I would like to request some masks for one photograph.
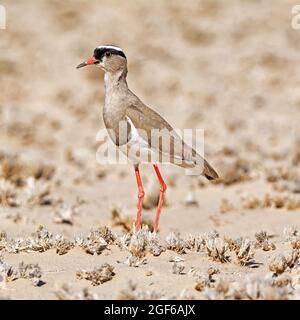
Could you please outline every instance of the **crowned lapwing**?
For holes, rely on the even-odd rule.
[[[127,73],[127,60],[126,56],[121,48],[113,46],[99,46],[95,49],[92,57],[77,66],[79,68],[90,65],[95,65],[104,70],[105,94],[105,99],[103,111],[103,116],[105,125],[115,145],[125,153],[134,167],[138,189],[138,208],[135,226],[138,231],[140,226],[144,193],[142,182],[139,170],[139,165],[141,162],[140,153],[127,151],[131,148],[146,151],[154,167],[160,186],[160,192],[157,211],[154,224],[154,233],[158,230],[159,219],[164,199],[164,195],[167,187],[160,173],[158,166],[159,161],[167,159],[172,163],[185,168],[201,168],[201,174],[210,180],[218,179],[218,175],[205,159],[198,154],[192,147],[188,146],[174,130],[167,121],[162,118],[159,114],[144,104],[128,87],[126,79]],[[162,143],[162,139],[153,139],[153,131],[159,132],[164,131],[163,135],[169,136],[168,143]],[[121,134],[120,127],[121,121],[126,124],[126,131]],[[158,157],[152,157],[155,153]]]

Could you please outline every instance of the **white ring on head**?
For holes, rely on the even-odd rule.
[[[117,50],[118,51],[122,52],[124,51],[120,48],[115,46],[111,46],[107,45],[109,46],[99,46],[96,48],[100,49],[104,49],[104,48]]]

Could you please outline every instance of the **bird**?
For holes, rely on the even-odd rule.
[[[141,227],[141,221],[143,202],[145,194],[139,168],[141,163],[140,159],[136,153],[128,153],[129,147],[135,147],[152,155],[155,154],[156,157],[152,164],[156,174],[160,187],[157,209],[153,228],[153,232],[158,232],[159,221],[167,187],[158,166],[159,160],[167,158],[170,163],[186,168],[190,168],[201,167],[201,174],[209,180],[214,180],[219,178],[218,174],[208,162],[195,150],[184,142],[182,138],[174,131],[172,127],[161,115],[145,104],[129,89],[126,78],[128,73],[127,62],[127,58],[124,52],[120,47],[112,45],[102,45],[95,48],[92,56],[77,66],[77,69],[88,66],[96,66],[101,68],[104,72],[104,78],[105,94],[103,112],[104,123],[108,132],[116,147],[126,154],[134,168],[138,191],[138,196],[137,211],[135,223],[135,230],[139,231]],[[167,135],[171,142],[166,146],[162,143],[162,139],[151,139],[151,132],[164,131],[163,136]],[[126,123],[126,129],[125,134],[120,134],[120,122]],[[179,146],[184,148],[175,148]]]

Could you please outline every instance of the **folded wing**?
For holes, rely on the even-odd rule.
[[[214,169],[208,164],[208,162],[191,147],[184,142],[181,138],[174,130],[169,123],[153,110],[141,103],[129,106],[126,110],[126,116],[131,127],[134,126],[134,131],[138,130],[139,139],[142,139],[151,149],[159,153],[159,160],[164,161],[167,157],[171,163],[186,168],[202,167],[202,173],[207,179],[212,180],[217,179],[218,175]],[[142,122],[143,129],[138,128]]]

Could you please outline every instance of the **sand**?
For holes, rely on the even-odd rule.
[[[291,27],[291,9],[294,1],[212,1],[154,1],[34,1],[2,1],[7,11],[7,30],[0,30],[0,180],[0,230],[6,233],[0,243],[1,270],[0,296],[15,299],[95,298],[100,299],[131,298],[221,299],[226,298],[273,299],[297,299],[299,292],[298,248],[299,231],[284,228],[299,227],[300,202],[299,139],[300,95],[297,90],[300,79],[298,70],[300,42],[300,33]],[[99,44],[114,44],[123,48],[129,60],[128,85],[143,101],[160,113],[176,128],[200,128],[205,130],[205,156],[223,178],[217,183],[206,182],[204,178],[187,176],[183,169],[170,165],[162,165],[162,173],[168,185],[167,204],[163,209],[157,241],[167,249],[155,257],[147,247],[130,267],[126,262],[132,251],[120,245],[121,237],[131,228],[136,211],[136,186],[134,172],[130,165],[100,165],[96,163],[97,132],[103,128],[102,111],[104,93],[102,72],[95,68],[75,69]],[[16,239],[28,239],[41,225],[54,236],[58,234],[71,241],[73,248],[63,255],[56,254],[54,241],[42,252],[27,249],[20,252],[12,252]],[[90,234],[91,228],[108,227],[117,237],[99,254],[89,254],[73,239]],[[91,281],[78,277],[77,271],[99,269],[105,262],[113,267],[113,275],[100,284],[93,286]],[[147,194],[155,194],[155,174],[150,165],[142,165],[141,172]],[[41,271],[40,282],[31,281],[36,275],[19,276],[18,265],[22,262],[38,264]],[[181,234],[183,250],[167,245],[165,239],[173,232]],[[132,218],[118,226],[112,218],[113,207]],[[188,248],[186,238],[190,235],[201,240],[200,249]],[[150,200],[150,210],[144,210],[146,218],[153,222],[156,208]],[[2,263],[10,264],[16,272],[15,279],[10,279]],[[265,247],[258,244],[255,234],[266,230]],[[237,252],[240,236],[249,244],[245,252]],[[275,256],[284,265],[282,275],[272,263]],[[208,268],[217,268],[216,274],[208,276]],[[211,250],[220,249],[216,255]],[[292,252],[294,261],[288,258]]]

